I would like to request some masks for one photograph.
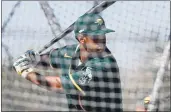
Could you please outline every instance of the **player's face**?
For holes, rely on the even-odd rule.
[[[106,36],[104,35],[97,35],[95,36],[86,36],[85,44],[84,45],[86,48],[88,52],[100,53],[103,52],[106,46]]]

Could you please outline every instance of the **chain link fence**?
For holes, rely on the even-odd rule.
[[[117,60],[120,70],[121,80],[123,95],[123,107],[125,111],[134,111],[139,106],[143,106],[143,98],[150,95],[153,89],[155,80],[162,61],[162,55],[170,34],[170,1],[118,1],[99,14],[104,18],[107,27],[115,30],[117,32],[107,34],[107,45]],[[39,50],[54,37],[54,33],[52,33],[52,28],[48,22],[47,18],[39,1],[22,1],[19,6],[16,1],[2,1],[2,23],[6,24],[2,36],[2,42],[5,46],[2,46],[2,72],[1,76],[2,82],[2,110],[47,110],[66,111],[68,110],[67,101],[64,94],[60,94],[43,89],[20,77],[12,70],[8,68],[14,60],[16,58],[27,50],[30,49]],[[74,1],[74,3],[70,1],[48,1],[48,5],[49,5],[54,15],[52,21],[55,16],[55,21],[59,28],[55,33],[56,35],[67,28],[70,25],[80,16],[99,2],[87,1]],[[159,92],[159,102],[158,109],[161,111],[170,111],[170,66],[169,62],[164,72],[163,83]],[[73,32],[49,48],[49,49],[77,43]],[[14,11],[11,17],[11,10]]]

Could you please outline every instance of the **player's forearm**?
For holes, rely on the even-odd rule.
[[[62,89],[61,83],[59,77],[57,76],[44,76],[34,72],[30,73],[26,76],[26,79],[37,85],[45,88],[49,90],[54,90],[61,91]]]
[[[38,81],[38,78],[37,78],[39,74],[38,74],[34,72],[30,73],[26,76],[26,79],[37,85],[40,85],[40,81]]]
[[[32,50],[28,50],[15,61],[13,65],[15,70],[16,70],[17,74],[21,75],[24,79],[25,78],[35,84],[41,86],[45,87],[46,89],[55,90],[59,89],[58,90],[62,88],[59,76],[57,75],[61,73],[57,73],[59,72],[55,70],[50,71],[52,70],[49,67],[50,63],[49,62],[49,53],[48,53],[41,55],[40,55],[36,52]],[[43,68],[40,67],[42,66]],[[40,74],[42,75],[39,75]]]

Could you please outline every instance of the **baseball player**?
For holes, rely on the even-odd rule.
[[[100,15],[96,14],[86,14],[80,17],[79,17],[74,26],[74,30],[75,36],[79,43],[79,44],[70,45],[59,48],[54,49],[47,53],[41,55],[32,50],[28,50],[15,61],[13,65],[18,74],[37,85],[48,89],[54,91],[65,93],[68,100],[68,106],[70,110],[86,111],[113,112],[117,112],[122,111],[122,98],[121,85],[118,65],[114,57],[109,50],[106,45],[106,33],[113,32],[115,31],[105,28],[105,23],[103,19]],[[39,71],[40,67],[43,67],[44,71],[45,69],[52,70],[56,70],[55,74],[51,74],[51,72],[43,72]]]

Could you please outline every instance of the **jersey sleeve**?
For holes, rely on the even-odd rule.
[[[49,54],[49,62],[51,67],[54,68],[59,68],[60,66],[59,62],[60,58],[59,52],[61,51],[57,48],[58,49],[52,49]]]

